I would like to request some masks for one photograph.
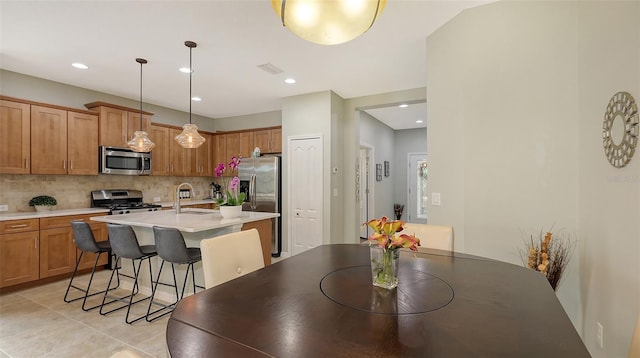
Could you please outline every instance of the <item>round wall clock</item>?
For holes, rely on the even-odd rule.
[[[619,92],[613,95],[607,106],[604,117],[603,128],[603,140],[604,152],[611,165],[618,168],[624,167],[631,159],[634,153],[638,138],[638,129],[639,118],[637,106],[633,97],[627,92]]]

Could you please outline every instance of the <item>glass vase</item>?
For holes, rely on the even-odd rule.
[[[398,286],[397,272],[398,268],[399,254],[399,250],[384,250],[377,246],[371,246],[370,250],[372,281],[373,285],[379,287],[391,290]]]

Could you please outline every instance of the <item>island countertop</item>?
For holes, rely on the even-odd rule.
[[[175,210],[165,210],[152,212],[130,213],[132,214],[101,216],[92,217],[91,220],[96,221],[140,227],[152,228],[154,226],[158,226],[175,228],[183,232],[193,233],[223,228],[236,225],[279,217],[281,215],[277,213],[251,212],[243,211],[240,217],[231,219],[222,218],[218,210],[210,209],[199,209],[183,208],[181,214],[176,214]]]

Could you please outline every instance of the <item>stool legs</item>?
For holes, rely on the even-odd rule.
[[[129,319],[131,307],[134,304],[150,299],[152,297],[146,297],[136,300],[133,299],[138,292],[138,282],[142,265],[145,260],[148,262],[150,280],[153,285],[153,278],[151,264],[151,256],[147,256],[136,260],[132,260],[134,274],[133,278],[134,282],[132,287],[131,294],[123,297],[113,297],[108,295],[108,292],[105,292],[100,309],[100,314],[105,315],[121,309],[127,308],[127,312],[125,318],[125,323],[130,324],[145,318],[146,315],[131,320]],[[108,311],[103,311],[104,307],[116,302],[125,302],[125,304]],[[110,286],[115,272],[119,270],[120,256],[116,260],[116,267],[112,273],[109,282]],[[135,262],[137,261],[139,262],[136,268]],[[106,299],[110,299],[109,303]],[[126,275],[124,276],[131,277]]]
[[[80,255],[77,261],[75,266],[74,271],[71,277],[63,300],[67,303],[73,302],[82,299],[83,301],[82,307],[83,311],[88,311],[97,308],[101,306],[100,304],[89,307],[86,307],[86,302],[88,297],[90,297],[101,294],[105,294],[107,292],[118,288],[120,283],[118,274],[117,278],[117,282],[115,287],[111,287],[111,281],[105,290],[92,293],[89,293],[91,288],[92,282],[101,254],[105,253],[109,254],[109,252],[98,252],[92,269],[88,284],[86,288],[79,287],[74,285],[73,282],[76,276],[84,251],[80,251]],[[71,287],[79,291],[84,293],[84,295],[76,298],[70,299],[69,294]]]
[[[172,274],[173,278],[173,285],[160,282],[162,269],[166,261],[162,260],[161,264],[155,284],[153,287],[151,299],[148,307],[146,319],[149,323],[172,312],[176,304],[183,298],[189,276],[189,270],[191,270],[191,276],[193,288],[193,294],[196,294],[196,288],[205,288],[202,286],[196,286],[195,279],[194,262],[188,263],[183,282],[183,286],[181,291],[179,294],[175,270],[174,263],[171,263]],[[154,301],[155,296],[158,284],[175,287],[176,301],[168,305]],[[161,306],[160,308],[152,312],[151,310],[153,305]],[[153,317],[152,316],[166,309],[168,311]]]

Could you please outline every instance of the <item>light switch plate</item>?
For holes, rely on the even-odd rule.
[[[155,202],[160,202],[161,200],[161,198],[159,197],[154,197],[153,200]]]
[[[441,194],[439,193],[434,193],[436,192],[432,193],[431,204],[435,206],[440,206],[441,204]]]
[[[8,205],[0,205],[0,211],[8,211],[9,209],[8,210]]]

